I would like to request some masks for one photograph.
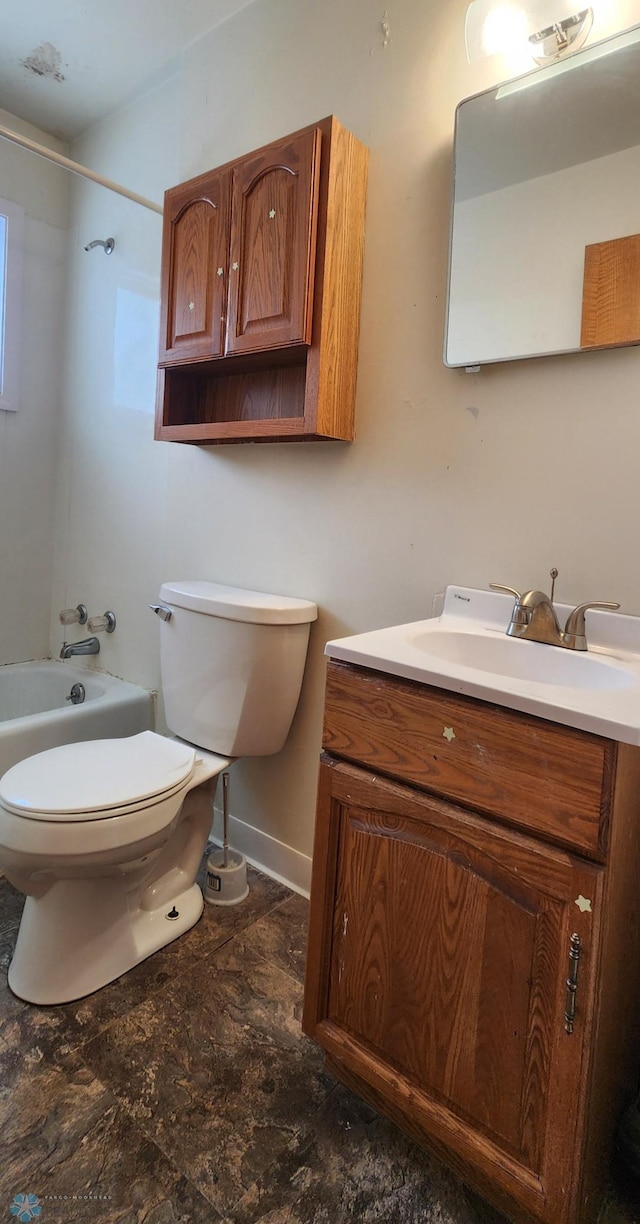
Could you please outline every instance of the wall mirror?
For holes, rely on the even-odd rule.
[[[454,174],[448,300],[444,360],[448,366],[470,366],[529,357],[640,343],[640,26],[545,68],[464,101],[457,107],[454,150]]]

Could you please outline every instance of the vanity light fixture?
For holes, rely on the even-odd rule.
[[[534,53],[533,57],[536,63],[543,65],[551,63],[567,52],[575,52],[583,47],[591,31],[593,24],[593,10],[589,7],[562,20],[553,22],[551,26],[537,31],[529,36],[529,42],[532,46]]]
[[[554,60],[539,72],[530,72],[526,75],[508,82],[498,87],[495,96],[497,101],[547,81],[552,77],[558,76],[577,67],[601,58],[613,52],[636,43],[640,42],[640,24],[614,38],[609,38],[586,49],[579,59]]]
[[[469,62],[488,56],[499,54],[526,53],[536,64],[545,65],[553,62],[565,54],[579,50],[587,40],[593,24],[593,9],[589,7],[578,11],[569,0],[486,0],[472,0],[467,12],[465,30],[467,58]]]

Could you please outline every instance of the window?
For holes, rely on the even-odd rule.
[[[16,204],[0,199],[0,409],[15,412],[18,408],[20,353],[23,227],[24,210]]]

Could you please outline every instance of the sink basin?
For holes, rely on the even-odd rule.
[[[600,610],[587,613],[588,652],[580,652],[510,637],[506,633],[513,607],[513,598],[503,593],[450,585],[446,590],[441,611],[433,618],[371,631],[327,642],[326,652],[331,658],[460,694],[489,701],[602,736],[640,746],[640,617]],[[555,604],[558,619],[562,625],[572,609],[569,605]]]
[[[442,629],[435,626],[407,637],[411,645],[433,658],[499,676],[540,684],[601,690],[625,688],[635,683],[635,676],[621,665],[610,664],[587,652],[574,652],[565,649],[507,637],[504,633],[499,636],[489,632],[473,632]]]

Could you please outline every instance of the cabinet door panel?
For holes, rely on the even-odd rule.
[[[544,942],[545,917],[535,896],[508,896],[509,877],[491,881],[483,870],[482,856],[463,857],[464,843],[453,835],[438,838],[409,823],[399,829],[396,821],[372,813],[349,809],[343,814],[328,1018],[340,1024],[465,1117],[472,1119],[517,1151],[522,1150],[521,1099],[525,1091],[531,989],[538,943]],[[543,1029],[531,1039],[544,1071],[548,1069],[548,1033]]]
[[[229,233],[228,227],[229,177],[227,173],[207,175],[207,181],[194,190],[193,183],[168,192],[165,202],[165,222],[163,244],[163,317],[161,321],[161,360],[220,356],[223,350]]]
[[[345,765],[333,765],[329,809],[318,817],[335,825],[336,864],[333,921],[325,924],[324,955],[329,962],[328,988],[319,1005],[319,1039],[334,1056],[345,1057],[339,1045],[332,1048],[331,1033],[343,1035],[352,1051],[359,1050],[370,1083],[378,1089],[391,1068],[411,1114],[420,1115],[428,1139],[431,1109],[435,1138],[457,1133],[465,1156],[486,1173],[507,1166],[519,1174],[530,1198],[555,1201],[560,1222],[574,1136],[565,1119],[579,1114],[585,1020],[589,1012],[594,944],[591,914],[583,915],[574,904],[580,893],[592,899],[594,911],[601,886],[601,870],[441,802]],[[569,942],[575,930],[583,939],[578,1017],[571,1037],[563,1029]],[[443,1133],[437,1133],[444,1117],[450,1119]],[[357,1053],[350,1067],[359,1071]]]
[[[239,164],[233,171],[229,303],[226,349],[230,354],[311,342],[312,307],[317,215],[317,196],[321,131],[314,129],[297,138],[271,146],[260,154]]]

